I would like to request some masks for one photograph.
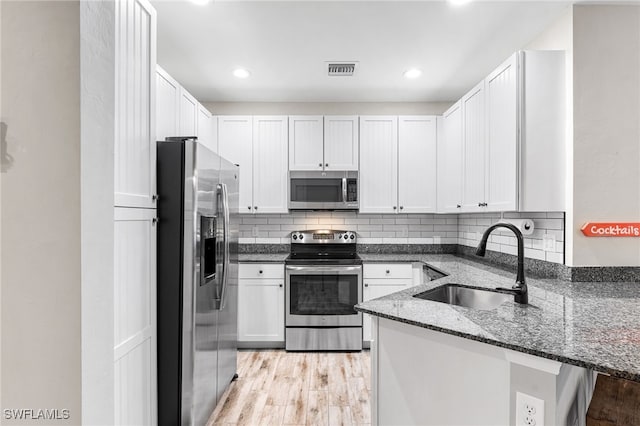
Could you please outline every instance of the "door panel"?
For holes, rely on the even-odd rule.
[[[289,116],[289,170],[323,170],[324,165],[323,150],[323,116]]]
[[[324,116],[324,161],[326,170],[358,170],[359,158],[359,139],[358,116]]]

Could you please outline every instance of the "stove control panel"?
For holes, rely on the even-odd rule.
[[[357,238],[356,233],[351,231],[325,230],[307,230],[303,231],[295,231],[291,233],[291,244],[356,244]]]

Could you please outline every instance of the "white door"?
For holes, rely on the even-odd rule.
[[[382,279],[364,279],[363,297],[363,301],[367,301],[388,295],[411,286],[412,282],[411,280],[403,279],[396,280]],[[368,314],[363,314],[363,341],[372,341],[371,330],[371,318]]]
[[[197,136],[197,129],[198,101],[188,92],[183,88],[181,88],[180,99],[180,123],[179,128],[180,132],[179,136]]]
[[[154,140],[165,140],[166,137],[178,135],[179,121],[179,107],[180,85],[167,73],[160,66],[156,66],[156,134]]]
[[[287,169],[288,135],[287,116],[254,116],[253,121],[253,200],[254,213],[287,213],[287,192],[288,176]]]
[[[152,425],[156,423],[157,404],[156,333],[156,210],[150,209],[116,208],[114,216],[114,329],[115,423],[123,425]]]
[[[324,166],[323,153],[323,116],[289,116],[289,170],[323,170]]]
[[[397,209],[397,188],[398,166],[397,148],[398,144],[397,117],[393,116],[360,116],[360,171],[359,175],[360,191],[360,213],[395,213]]]
[[[253,206],[253,170],[252,141],[253,137],[251,116],[218,116],[218,145],[219,155],[225,158],[235,164],[239,165],[240,172],[239,181],[239,209],[240,213],[250,213],[254,211]]]
[[[325,170],[358,170],[359,142],[358,116],[324,116],[324,156]]]
[[[517,177],[518,162],[517,107],[517,57],[515,53],[504,63],[486,78],[487,134],[487,182],[486,193],[487,211],[505,211],[517,209],[517,190],[518,186]]]
[[[485,167],[486,155],[485,132],[485,93],[484,80],[462,98],[463,124],[463,175],[462,212],[485,211]]]
[[[400,116],[398,120],[398,206],[400,213],[432,213],[436,212],[437,199],[436,195],[437,183],[437,133],[436,116]]]
[[[156,102],[155,96],[156,80],[156,12],[146,0],[123,0],[115,3],[116,28],[115,53],[115,90],[114,193],[115,206],[155,208],[156,130],[155,120]]]
[[[199,103],[197,105],[197,130],[196,134],[198,138],[198,141],[212,151],[217,153],[217,126],[213,123],[217,121],[204,106]]]
[[[438,172],[437,192],[438,200],[438,212],[442,213],[449,212],[460,213],[462,206],[462,191],[463,171],[462,166],[463,152],[462,105],[459,100],[445,112],[442,117],[441,134],[438,134],[437,142],[438,148],[437,152],[438,158],[437,166]]]
[[[284,279],[240,279],[239,284],[238,334],[239,341],[247,341],[251,342],[262,341],[280,342],[284,341]]]

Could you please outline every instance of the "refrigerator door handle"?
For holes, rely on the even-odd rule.
[[[221,311],[225,305],[225,298],[228,281],[228,273],[230,265],[229,243],[229,223],[230,217],[228,201],[228,193],[226,184],[219,184],[218,188],[221,200],[223,223],[223,255],[221,285],[220,298],[217,304],[217,308]]]

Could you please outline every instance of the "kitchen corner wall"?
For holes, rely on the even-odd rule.
[[[490,225],[501,219],[501,213],[451,214],[362,214],[354,212],[295,212],[288,214],[258,215],[241,215],[240,234],[240,244],[288,244],[291,231],[314,229],[326,229],[349,230],[357,232],[361,244],[455,244],[475,247],[479,242],[483,232]],[[564,213],[548,212],[535,213],[504,213],[502,217],[509,219],[526,218],[533,219],[535,228],[533,235],[525,237],[525,257],[562,264],[564,260]],[[496,230],[490,237],[487,248],[493,251],[513,255],[517,254],[517,240],[510,231],[502,231]],[[551,250],[543,251],[543,239],[545,235],[552,237],[555,241]]]

